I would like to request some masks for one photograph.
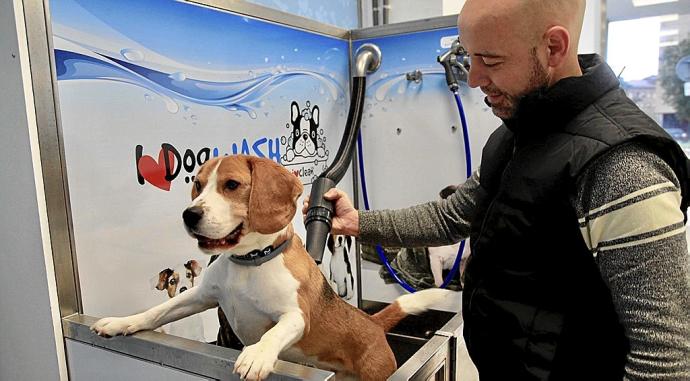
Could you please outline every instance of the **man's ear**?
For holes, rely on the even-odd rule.
[[[567,29],[561,26],[553,26],[546,31],[545,36],[545,40],[547,47],[547,66],[556,68],[560,66],[567,58],[570,53],[570,50],[577,47],[571,46],[571,40],[570,35]]]

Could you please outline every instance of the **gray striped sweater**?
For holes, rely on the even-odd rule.
[[[597,263],[601,274],[610,289],[616,309],[630,343],[626,366],[626,380],[690,380],[690,258],[688,254],[683,216],[680,210],[680,193],[678,181],[670,167],[657,156],[634,144],[628,144],[614,149],[591,164],[579,178],[577,194],[570,200],[578,216],[582,235]],[[394,247],[441,246],[457,242],[469,236],[470,225],[475,207],[474,195],[480,181],[479,172],[475,172],[453,195],[447,199],[398,210],[360,212],[360,241]]]

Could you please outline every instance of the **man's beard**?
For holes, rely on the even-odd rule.
[[[538,59],[535,46],[530,52],[531,66],[528,83],[526,89],[517,95],[507,93],[496,87],[491,86],[481,89],[486,94],[493,94],[500,93],[503,98],[499,104],[491,104],[492,112],[498,117],[504,120],[510,119],[514,117],[521,99],[527,95],[539,89],[544,89],[548,87],[548,73],[545,67],[542,66]]]

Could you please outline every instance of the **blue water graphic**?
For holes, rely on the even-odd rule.
[[[55,49],[57,76],[58,80],[100,80],[126,83],[144,88],[161,96],[170,112],[175,113],[179,110],[179,104],[174,100],[225,108],[231,111],[244,111],[252,118],[256,118],[255,109],[264,103],[262,99],[287,81],[299,78],[312,78],[318,80],[322,86],[320,92],[324,93],[328,90],[332,99],[342,98],[344,91],[340,85],[334,78],[317,72],[305,70],[289,70],[282,66],[277,73],[266,72],[259,74],[249,71],[249,79],[230,82],[216,82],[192,79],[183,72],[165,73],[114,57],[97,53],[92,56],[65,50]],[[121,52],[124,57],[136,57],[135,51]]]
[[[418,90],[422,89],[422,85],[425,81],[429,81],[431,75],[434,79],[434,85],[442,84],[440,83],[443,78],[443,85],[445,85],[445,74],[443,70],[439,69],[423,69],[419,71],[422,73],[422,83],[407,80],[406,73],[391,75],[384,73],[380,75],[379,79],[375,80],[372,84],[367,87],[368,94],[374,94],[375,99],[378,101],[382,101],[392,94],[402,95],[409,90]]]

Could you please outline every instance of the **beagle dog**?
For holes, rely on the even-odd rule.
[[[90,328],[101,336],[125,335],[150,329],[220,305],[235,332],[245,346],[235,362],[234,371],[244,379],[262,380],[272,372],[277,359],[307,364],[335,372],[338,379],[384,380],[396,370],[395,358],[384,334],[407,315],[421,313],[453,292],[445,290],[432,289],[402,296],[381,311],[371,316],[348,304],[336,295],[292,228],[292,222],[303,187],[297,177],[276,162],[264,158],[236,155],[209,160],[200,169],[193,186],[191,205],[182,213],[186,228],[205,254],[222,254],[206,271],[200,284],[158,306],[132,316],[102,318]]]
[[[155,289],[166,292],[168,298],[173,298],[194,287],[197,279],[201,275],[202,268],[196,260],[189,260],[184,264],[179,266],[174,269],[167,268],[160,271],[157,277],[157,283]],[[205,341],[203,322],[200,315],[196,314],[170,323],[160,328],[161,332],[193,340],[201,341]]]

